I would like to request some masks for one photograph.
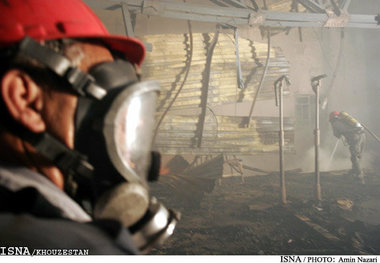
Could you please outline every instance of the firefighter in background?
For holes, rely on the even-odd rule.
[[[335,111],[330,113],[329,119],[333,130],[334,136],[338,138],[338,139],[342,138],[345,145],[349,146],[351,156],[352,168],[349,174],[359,178],[364,184],[364,175],[360,166],[360,161],[364,147],[365,139],[365,135],[363,126],[354,118],[345,112],[337,112]]]

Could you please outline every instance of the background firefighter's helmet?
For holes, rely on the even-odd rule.
[[[138,40],[124,36],[118,36],[110,35],[102,23],[89,7],[79,0],[8,0],[0,2],[0,49],[10,46],[19,42],[26,36],[31,37],[38,41],[66,38],[85,38],[98,39],[104,41],[110,48],[123,53],[130,62],[140,65],[144,59],[145,49],[142,43]]]
[[[329,119],[330,121],[339,117],[340,113],[336,111],[334,111],[329,114]]]

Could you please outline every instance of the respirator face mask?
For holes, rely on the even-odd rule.
[[[68,191],[78,201],[85,200],[90,205],[93,216],[98,219],[116,219],[131,231],[133,239],[136,245],[143,253],[148,251],[153,246],[161,243],[172,234],[179,217],[175,212],[168,210],[154,198],[149,196],[147,180],[158,178],[157,155],[151,152],[156,101],[159,93],[159,84],[154,81],[139,82],[133,65],[122,59],[95,65],[87,74],[72,66],[70,62],[63,56],[41,45],[30,38],[26,38],[20,45],[20,54],[34,58],[46,66],[60,77],[67,81],[78,95],[78,99],[75,123],[76,127],[74,150],[70,149],[48,134],[27,134],[23,137],[34,145],[37,151],[51,160],[68,175],[67,180]]]

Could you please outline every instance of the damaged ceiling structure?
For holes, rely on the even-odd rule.
[[[274,104],[275,98],[273,83],[280,77],[289,75],[290,64],[284,56],[280,47],[271,45],[270,37],[281,32],[289,33],[292,28],[297,28],[301,40],[303,27],[346,28],[379,28],[374,15],[348,14],[351,0],[265,0],[261,1],[229,0],[189,1],[164,0],[160,1],[142,0],[86,0],[90,7],[108,10],[121,10],[125,32],[130,36],[135,36],[136,16],[160,17],[187,21],[187,33],[177,34],[147,34],[139,37],[145,44],[148,51],[142,68],[144,79],[156,79],[160,81],[161,93],[158,108],[155,142],[155,148],[165,154],[190,154],[194,155],[237,154],[278,151],[278,134],[279,118],[272,116],[254,116],[253,111],[257,101]],[[294,118],[285,117],[285,151],[294,152]],[[239,36],[240,27],[260,27],[263,42],[253,41]],[[214,33],[192,33],[191,22],[204,22],[216,24],[216,28]],[[233,104],[246,103],[244,114],[231,111],[222,113],[217,109]],[[287,85],[284,89],[284,96],[290,95]]]
[[[139,38],[145,44],[147,52],[141,71],[144,80],[159,80],[161,92],[157,106],[154,147],[167,157],[160,181],[150,186],[153,194],[185,216],[171,242],[155,254],[333,254],[378,254],[380,250],[377,223],[380,217],[379,190],[380,183],[378,173],[365,168],[367,184],[360,184],[347,174],[349,157],[332,159],[331,146],[343,148],[328,129],[328,110],[348,110],[361,115],[361,120],[370,121],[368,110],[377,120],[379,89],[369,89],[378,83],[377,68],[369,62],[377,51],[377,42],[365,45],[362,37],[370,34],[355,34],[360,31],[377,33],[380,28],[379,3],[361,8],[363,0],[85,0],[115,32]],[[315,96],[310,84],[312,76],[327,73],[322,91],[321,106],[328,105],[321,116],[322,146],[327,145],[321,152],[321,182],[315,183],[313,139]],[[279,131],[281,125],[280,108],[281,94],[286,101],[283,124],[286,165],[278,169]],[[315,198],[316,184],[321,188],[323,198]],[[290,166],[290,156],[294,157],[296,166]],[[362,52],[373,44],[371,52]],[[336,164],[344,158],[344,165]],[[335,168],[324,168],[333,163]],[[373,128],[379,121],[370,123]]]

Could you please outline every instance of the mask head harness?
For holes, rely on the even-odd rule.
[[[19,136],[33,145],[38,153],[50,160],[66,174],[66,191],[78,202],[97,218],[117,219],[130,229],[133,238],[140,251],[147,252],[152,246],[162,242],[171,235],[179,218],[179,214],[167,209],[154,198],[149,197],[147,181],[158,179],[159,161],[159,154],[151,152],[152,135],[155,109],[155,102],[159,92],[159,87],[156,81],[139,82],[133,65],[127,61],[121,59],[96,65],[86,73],[76,67],[64,56],[40,44],[31,38],[25,37],[18,46],[17,54],[35,59],[67,83],[78,96],[78,100],[75,123],[76,127],[75,138],[75,146],[72,150],[46,132],[37,134],[25,129],[19,132]]]

